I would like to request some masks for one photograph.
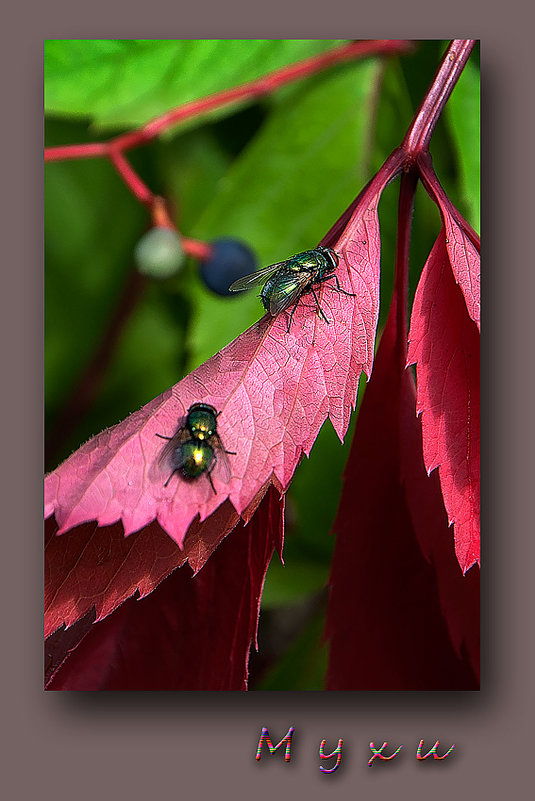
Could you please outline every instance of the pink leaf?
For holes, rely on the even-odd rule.
[[[377,352],[373,373],[363,398],[345,474],[342,498],[333,529],[337,536],[331,574],[326,633],[331,645],[326,690],[404,690],[477,689],[478,639],[478,596],[457,565],[440,492],[435,477],[427,477],[422,458],[420,424],[415,413],[415,390],[411,372],[403,369],[399,355],[405,345],[396,341],[395,314],[392,309]]]
[[[413,304],[409,338],[408,364],[417,362],[417,412],[422,414],[424,459],[428,473],[438,467],[443,496],[450,524],[454,524],[456,555],[464,573],[479,560],[480,530],[480,483],[479,451],[480,435],[479,410],[479,333],[468,314],[463,295],[455,282],[442,231],[435,244],[422,273]]]
[[[91,439],[45,479],[45,516],[55,515],[61,533],[94,519],[101,526],[110,526],[121,520],[126,536],[155,521],[181,546],[189,526],[198,514],[202,523],[228,498],[237,513],[247,518],[249,506],[258,501],[270,483],[285,492],[302,455],[308,455],[327,415],[341,439],[345,436],[362,369],[370,376],[378,314],[379,269],[380,247],[377,208],[381,188],[365,195],[335,246],[341,260],[336,272],[341,288],[355,296],[338,293],[333,281],[320,285],[320,302],[330,324],[318,317],[308,294],[299,303],[289,333],[287,312],[273,318],[268,315],[173,387],[121,423]],[[172,436],[185,416],[191,403],[206,402],[218,409],[218,430],[225,448],[237,454],[229,456],[232,474],[228,481],[222,481],[215,470],[213,474],[216,495],[205,477],[187,483],[174,476],[166,488],[164,484],[169,474],[158,465],[163,443],[157,435]]]
[[[92,647],[109,654],[122,629],[125,612],[113,612],[135,594],[143,598],[168,581],[168,576],[187,561],[196,573],[241,519],[248,523],[271,484],[284,493],[303,454],[308,454],[327,415],[341,439],[345,435],[361,371],[371,374],[378,310],[380,245],[377,206],[383,188],[400,167],[402,155],[396,151],[322,241],[341,255],[336,277],[347,294],[336,292],[334,280],[319,287],[320,302],[330,324],[319,318],[307,295],[301,300],[287,331],[288,314],[264,318],[182,381],[119,424],[90,440],[45,479],[45,517],[50,517],[46,555],[46,620],[48,677],[65,672],[64,665],[71,651],[79,658]],[[167,483],[169,468],[163,474],[159,459],[163,444],[158,434],[170,437],[182,423],[190,404],[205,401],[218,409],[218,430],[226,449],[230,451],[231,477],[223,481],[214,470],[215,495],[205,477],[186,483],[175,476]],[[98,623],[113,613],[114,621]],[[277,548],[282,551],[282,527]],[[68,537],[55,536],[71,530]]]

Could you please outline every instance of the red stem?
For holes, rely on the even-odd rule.
[[[204,242],[186,237],[181,237],[181,245],[184,252],[191,257],[200,261],[206,261],[210,256],[212,252],[212,247],[208,244]]]
[[[153,227],[165,227],[176,231],[176,228],[169,213],[165,200],[159,196],[154,196],[151,208],[152,223]],[[208,243],[182,236],[181,237],[181,247],[186,254],[198,260],[203,261],[207,260],[211,254],[212,248]]]
[[[155,197],[149,188],[144,183],[134,170],[126,159],[121,151],[115,147],[109,149],[108,153],[112,163],[125,183],[130,189],[138,201],[148,206],[152,206],[155,200]]]
[[[412,218],[416,188],[418,180],[418,172],[414,170],[402,172],[400,187],[398,210],[398,217],[395,276],[392,303],[393,308],[390,313],[396,313],[396,339],[398,346],[402,371],[405,367],[407,344],[408,289],[409,271],[409,260]]]
[[[103,156],[107,156],[109,152],[109,142],[98,142],[96,143],[89,143],[60,146],[46,148],[44,154],[45,162],[52,161]]]
[[[468,59],[476,40],[453,40],[448,47],[433,81],[403,141],[402,146],[408,153],[415,155],[420,151],[428,149],[430,139],[437,121]]]

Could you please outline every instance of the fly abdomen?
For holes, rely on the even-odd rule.
[[[211,469],[214,459],[214,452],[211,446],[206,442],[202,440],[190,440],[183,443],[179,449],[180,453],[178,459],[178,463],[185,478],[196,478],[206,471]]]

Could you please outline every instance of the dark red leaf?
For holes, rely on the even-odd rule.
[[[477,620],[478,600],[456,566],[452,541],[436,480],[427,476],[423,464],[418,421],[415,414],[415,389],[410,371],[400,368],[400,346],[395,337],[395,314],[391,311],[377,354],[372,377],[366,389],[345,474],[343,494],[334,527],[337,537],[330,581],[327,628],[330,650],[327,690],[404,690],[477,689],[477,682],[466,653],[473,648],[474,625],[467,621]],[[456,632],[454,645],[448,631]],[[425,541],[425,557],[422,552],[421,541]]]
[[[69,627],[95,607],[97,622],[110,614],[115,608],[137,592],[141,598],[151,593],[160,582],[174,570],[187,562],[196,573],[202,567],[212,552],[239,521],[238,515],[227,501],[204,524],[194,521],[181,550],[155,522],[126,539],[121,524],[100,528],[93,523],[81,525],[69,532],[68,536],[56,537],[53,517],[46,521],[45,576],[45,638],[64,624]]]
[[[65,660],[46,689],[53,690],[245,690],[247,685],[247,663],[250,646],[255,641],[261,592],[266,570],[274,550],[282,547],[282,505],[272,489],[262,502],[249,525],[240,524],[220,546],[200,572],[194,576],[188,565],[176,570],[143,600],[129,599],[100,623],[94,624],[78,646]]]

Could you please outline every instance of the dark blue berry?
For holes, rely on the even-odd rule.
[[[257,269],[256,257],[250,248],[236,239],[228,238],[221,238],[211,242],[212,252],[210,258],[200,264],[200,275],[206,286],[214,293],[223,296],[235,296],[235,293],[231,293],[228,288],[233,282]]]

